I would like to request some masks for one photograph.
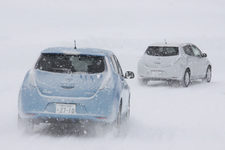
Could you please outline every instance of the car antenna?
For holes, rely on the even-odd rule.
[[[165,40],[164,38],[165,44],[167,44],[166,38]]]
[[[74,49],[77,49],[76,44],[76,40],[74,40]]]

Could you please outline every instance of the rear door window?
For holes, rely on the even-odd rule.
[[[104,57],[102,56],[82,55],[75,55],[57,54],[42,54],[39,59],[35,66],[35,68],[41,70],[50,72],[65,73],[73,73],[77,72],[88,73],[100,73],[104,71],[106,67],[105,64]]]
[[[194,56],[193,51],[190,45],[185,46],[183,48],[185,53],[190,56]]]
[[[179,54],[179,48],[177,47],[163,47],[155,46],[151,46],[147,48],[146,53],[147,55],[156,56],[174,56]]]
[[[202,57],[202,53],[195,45],[191,45],[193,50],[194,56],[198,57]]]

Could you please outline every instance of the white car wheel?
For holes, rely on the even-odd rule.
[[[140,78],[138,79],[140,84],[144,86],[148,84],[149,80],[149,79],[144,78]]]
[[[185,87],[189,87],[188,86],[190,83],[190,73],[187,69],[184,74],[183,80],[181,81],[183,86]]]
[[[210,82],[211,80],[212,74],[211,67],[208,67],[207,69],[205,78],[207,82]]]

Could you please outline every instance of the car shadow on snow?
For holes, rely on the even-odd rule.
[[[75,137],[86,138],[103,137],[107,136],[112,137],[126,137],[127,134],[129,129],[129,121],[123,120],[121,126],[119,130],[113,125],[108,125],[88,124],[79,124],[65,123],[45,124],[41,124],[35,127],[32,132],[26,133],[26,135],[36,135],[40,136],[61,137]]]
[[[177,81],[148,81],[145,85],[141,84],[144,86],[149,87],[173,87],[177,88],[178,87],[182,87],[182,85]]]
[[[181,83],[178,81],[149,81],[145,84],[141,84],[142,86],[151,87],[167,87],[178,88],[183,87]],[[190,81],[192,82],[188,85],[191,86],[207,83],[203,80],[199,79],[199,80]]]

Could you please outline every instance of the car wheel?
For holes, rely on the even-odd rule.
[[[184,87],[188,87],[188,86],[190,83],[190,71],[188,70],[186,70],[184,74],[184,76],[181,82],[183,86]]]
[[[24,123],[23,119],[20,118],[19,113],[18,115],[18,129],[21,130],[24,128]]]
[[[32,132],[34,128],[34,124],[32,120],[28,119],[22,119],[19,115],[18,113],[18,128],[19,130],[23,130],[27,133],[31,133]]]
[[[25,119],[25,132],[27,133],[31,133],[32,132],[34,128],[34,124],[32,120],[29,119]]]
[[[130,98],[128,104],[128,109],[126,115],[126,120],[128,121],[130,117]]]
[[[206,71],[205,80],[208,82],[212,81],[211,80],[212,74],[212,70],[210,66],[209,65]]]
[[[116,129],[116,136],[119,136],[120,132],[121,124],[121,110],[122,106],[120,103],[120,107],[119,110],[117,114],[116,123],[115,121],[116,125],[115,123]]]
[[[172,86],[174,83],[174,81],[173,80],[169,80],[168,81],[167,80],[168,86]]]
[[[139,82],[141,85],[147,85],[149,81],[149,79],[141,78],[140,77]]]

